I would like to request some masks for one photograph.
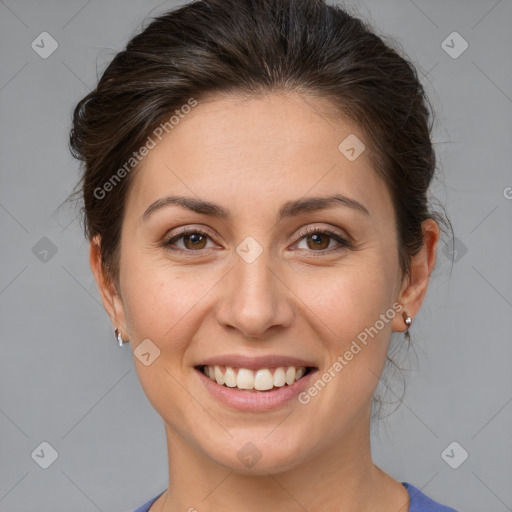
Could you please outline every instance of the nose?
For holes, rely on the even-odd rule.
[[[223,289],[218,301],[216,312],[217,321],[225,328],[237,329],[244,337],[265,339],[268,331],[275,335],[275,329],[290,327],[294,316],[293,294],[284,281],[284,276],[280,275],[279,266],[268,257],[269,251],[263,251],[255,260],[249,263],[237,254],[233,258],[233,266],[223,280]]]

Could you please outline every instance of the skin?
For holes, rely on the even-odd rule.
[[[332,108],[325,100],[302,97],[295,93],[275,93],[260,97],[217,96],[199,103],[146,157],[133,182],[127,200],[121,239],[120,290],[103,275],[97,238],[91,242],[90,261],[107,313],[134,349],[147,337],[161,350],[160,356],[147,367],[135,356],[134,363],[146,396],[164,420],[169,460],[169,489],[151,506],[151,512],[200,511],[376,511],[406,511],[409,503],[407,489],[372,463],[370,449],[370,414],[372,397],[383,368],[392,331],[406,330],[402,315],[397,314],[306,406],[294,400],[270,412],[239,412],[219,402],[206,392],[193,366],[205,358],[232,352],[249,356],[273,353],[314,360],[321,373],[349,348],[352,341],[397,302],[413,319],[423,302],[435,260],[440,228],[431,218],[423,223],[424,246],[412,259],[410,275],[400,275],[393,203],[385,184],[371,166],[367,149],[352,163],[337,148],[350,133],[365,141],[364,133],[352,123],[325,115]],[[337,192],[360,202],[370,211],[368,216],[344,206],[306,213],[277,222],[276,215],[283,202],[311,196],[327,196]],[[173,205],[159,210],[145,222],[139,219],[150,203],[171,193],[212,201],[230,210],[232,219],[222,220]],[[180,225],[209,230],[215,235],[195,245],[183,237],[173,244],[192,256],[170,251],[163,246]],[[349,248],[324,234],[319,249],[300,229],[307,226],[332,229],[353,241]],[[264,250],[250,265],[236,253],[236,247],[250,235]],[[250,440],[263,456],[252,468],[244,467],[236,453]]]

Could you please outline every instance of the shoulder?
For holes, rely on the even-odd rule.
[[[431,499],[414,486],[406,482],[401,482],[408,491],[410,499],[410,506],[408,512],[457,512],[456,510],[447,506],[441,504]]]
[[[401,482],[408,491],[410,499],[410,504],[408,512],[457,512],[456,510],[447,506],[441,504],[431,499],[414,486],[406,482]],[[150,507],[162,493],[159,494],[139,507],[133,512],[148,512]]]
[[[164,491],[163,492],[159,494],[145,503],[135,510],[132,512],[148,512],[151,506],[159,497]]]

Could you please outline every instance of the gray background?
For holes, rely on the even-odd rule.
[[[0,0],[0,70],[1,168],[0,217],[2,238],[0,276],[1,353],[0,362],[0,512],[129,511],[167,488],[167,460],[163,424],[140,388],[129,349],[118,347],[89,269],[88,248],[73,210],[58,207],[78,180],[78,163],[69,155],[67,144],[72,108],[93,86],[108,61],[140,27],[146,15],[156,15],[174,6],[176,2],[100,0],[48,1]],[[370,0],[351,4],[382,33],[394,37],[414,60],[437,112],[435,136],[441,174],[432,192],[446,206],[457,236],[455,250],[442,242],[426,301],[412,328],[417,356],[408,377],[406,395],[397,411],[380,423],[372,435],[374,461],[398,480],[411,482],[433,498],[466,512],[503,512],[512,509],[512,272],[511,268],[512,158],[512,1],[506,0],[454,1]],[[454,440],[470,454],[466,461],[453,470],[440,455]],[[59,43],[56,52],[44,60],[30,45],[45,30]],[[455,30],[470,44],[459,58],[452,58],[440,44]],[[31,455],[46,440],[59,455],[48,469],[42,469]],[[451,460],[460,458],[461,448],[455,447]],[[460,40],[449,44],[460,50]]]

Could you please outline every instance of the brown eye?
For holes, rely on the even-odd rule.
[[[304,238],[308,241],[308,248],[315,249],[326,249],[328,248],[331,237],[323,233],[315,233]]]
[[[351,244],[345,239],[340,236],[340,235],[329,230],[322,229],[318,228],[310,228],[303,232],[299,243],[304,239],[306,247],[296,247],[298,248],[313,252],[331,252],[327,250],[334,248],[331,244],[332,241],[337,242],[338,247],[337,250],[342,250],[340,249],[351,247]]]
[[[183,236],[184,244],[187,249],[203,249],[206,241],[206,237],[198,233],[193,233],[195,234],[187,235]]]
[[[205,249],[207,241],[210,238],[208,234],[202,231],[196,229],[182,230],[178,235],[174,236],[164,243],[164,247],[173,251],[188,251],[193,252]],[[173,247],[176,243],[183,239],[183,247]]]

